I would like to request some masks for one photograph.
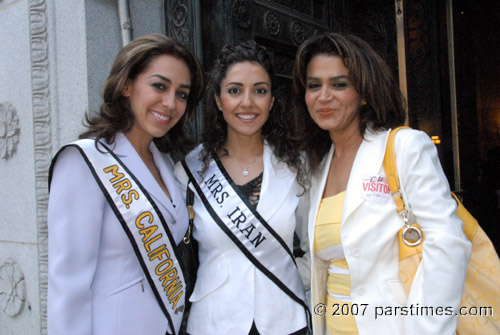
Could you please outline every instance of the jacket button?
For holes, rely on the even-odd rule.
[[[360,295],[361,296],[366,294],[366,288],[364,286],[360,286],[362,287],[359,287],[357,291],[358,295]]]
[[[354,248],[353,250],[352,248],[351,254],[353,257],[358,258],[361,254],[361,252],[359,248]]]

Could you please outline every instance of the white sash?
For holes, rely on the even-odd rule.
[[[136,178],[113,152],[105,144],[99,143],[99,149],[107,153],[102,153],[97,150],[93,139],[83,139],[63,147],[59,152],[70,146],[76,147],[80,151],[108,202],[122,226],[130,241],[147,279],[160,306],[167,318],[171,329],[175,334],[179,334],[185,303],[185,281],[176,254],[175,242],[160,211],[148,193]]]
[[[183,166],[205,207],[217,224],[236,245],[247,258],[276,285],[292,299],[305,308],[308,322],[310,321],[310,314],[307,306],[304,301],[305,294],[302,282],[292,253],[282,239],[249,203],[221,165],[221,161],[216,158],[210,164],[202,176],[202,162],[198,160],[182,161]]]

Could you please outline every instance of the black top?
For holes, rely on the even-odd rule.
[[[237,185],[239,189],[243,194],[244,196],[248,198],[249,201],[252,206],[257,207],[258,203],[260,199],[260,195],[263,177],[263,173],[262,173],[250,181],[243,185]]]

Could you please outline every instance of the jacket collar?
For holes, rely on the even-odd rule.
[[[172,198],[172,202],[167,196],[127,138],[123,133],[118,133],[112,148],[114,152],[123,162],[127,167],[136,177],[151,196],[164,214],[166,209],[170,214],[175,212],[173,204],[178,208],[182,206],[183,202],[182,198],[172,172],[172,162],[167,160],[152,141],[149,148],[153,156],[154,161],[160,173],[162,179]]]
[[[291,172],[286,163],[280,162],[278,160],[274,154],[271,146],[264,140],[263,162],[264,170],[259,202],[258,201],[257,210],[262,217],[267,221],[274,215],[286,200],[289,193],[294,192],[300,193],[300,189],[297,187],[292,187],[295,185],[295,174]],[[200,155],[203,149],[203,145],[201,144],[186,156],[186,161],[191,160],[201,160]]]
[[[311,193],[311,204],[314,209],[312,218],[314,218],[313,223],[315,220],[320,201],[321,201],[323,192],[326,184],[327,177],[334,151],[334,147],[333,142],[329,151],[325,157],[324,157],[316,170],[311,182],[311,188],[314,192]]]
[[[286,200],[290,192],[300,193],[300,189],[298,187],[294,187],[296,175],[289,169],[286,163],[278,161],[278,159],[274,154],[271,146],[265,141],[264,146],[263,161],[264,169],[262,185],[259,203],[257,204],[257,211],[261,214],[264,219],[269,220],[278,210]]]
[[[380,173],[385,152],[385,148],[388,132],[375,132],[369,128],[368,128],[365,133],[364,139],[360,146],[352,167],[347,187],[347,191],[350,195],[345,200],[342,221],[345,221],[356,208],[365,201],[360,196],[362,188],[362,179],[365,177],[369,177],[381,174]]]
[[[366,176],[374,176],[380,173],[385,152],[386,143],[389,131],[375,132],[371,128],[367,128],[364,138],[359,148],[350,173],[344,203],[342,221],[343,223],[364,201],[359,194],[362,187],[362,178]],[[313,234],[319,204],[321,200],[332,158],[334,151],[334,145],[332,144],[331,148],[318,167],[317,171],[312,179],[311,189],[316,191],[311,194],[311,200],[310,227],[309,234]]]

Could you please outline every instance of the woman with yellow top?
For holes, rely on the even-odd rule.
[[[464,283],[466,266],[470,253],[470,244],[462,231],[463,223],[456,215],[456,203],[452,200],[448,183],[440,165],[435,146],[424,132],[409,129],[398,132],[395,142],[395,151],[403,197],[420,224],[425,237],[422,261],[407,297],[398,275],[398,232],[403,224],[390,193],[382,164],[389,129],[404,124],[405,118],[404,100],[387,66],[365,41],[353,36],[329,33],[311,37],[302,44],[297,53],[294,72],[295,104],[304,133],[304,149],[312,171],[311,202],[308,231],[311,256],[311,288],[314,334],[455,334],[457,319],[455,313],[459,306]]]

